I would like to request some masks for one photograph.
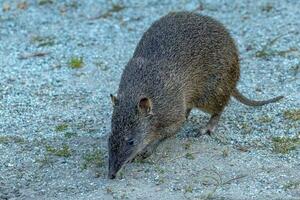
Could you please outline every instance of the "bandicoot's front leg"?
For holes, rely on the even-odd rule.
[[[156,150],[158,146],[164,139],[160,139],[150,144],[138,154],[137,155],[135,158],[135,160],[142,160],[147,158],[152,155],[155,150]]]

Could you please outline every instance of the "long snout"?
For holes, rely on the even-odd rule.
[[[138,153],[128,153],[127,151],[127,155],[121,154],[117,154],[111,151],[109,153],[109,161],[108,178],[111,179],[115,179],[119,171],[121,171],[124,166],[128,163],[132,161],[132,160],[136,155]]]
[[[109,163],[108,178],[111,179],[115,179],[117,175],[117,174],[121,169],[123,165],[122,165],[112,162]]]
[[[111,179],[115,179],[116,177],[116,173],[110,173],[109,171],[108,178]]]

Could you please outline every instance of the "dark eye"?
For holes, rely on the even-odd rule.
[[[127,141],[127,144],[132,146],[133,144],[134,146],[134,141],[135,140],[131,139]]]

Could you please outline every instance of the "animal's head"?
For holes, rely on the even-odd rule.
[[[109,157],[109,178],[113,179],[125,164],[129,162],[150,143],[157,139],[158,135],[156,135],[155,127],[155,123],[154,116],[152,110],[152,104],[151,100],[147,97],[142,97],[136,100],[129,101],[124,99],[119,99],[115,96],[111,95],[112,102],[114,107],[112,116],[111,127],[111,134],[108,141]]]

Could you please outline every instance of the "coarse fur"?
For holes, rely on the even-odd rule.
[[[236,87],[240,75],[239,58],[238,51],[234,41],[224,26],[219,22],[210,17],[188,12],[172,12],[153,23],[149,29],[143,35],[135,50],[134,54],[125,67],[120,82],[117,97],[111,95],[114,106],[112,118],[112,132],[109,138],[109,178],[114,178],[119,170],[128,162],[138,156],[143,157],[149,156],[161,141],[176,134],[188,116],[192,108],[197,108],[212,115],[204,132],[212,132],[231,96],[248,105],[261,105],[279,100],[282,96],[266,101],[251,101],[239,93]]]

